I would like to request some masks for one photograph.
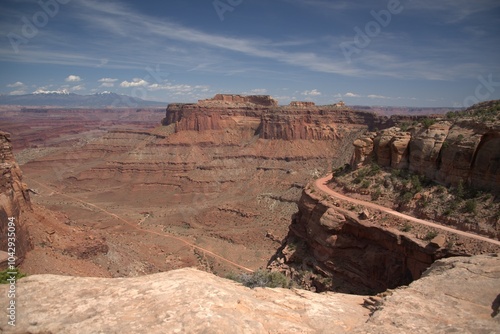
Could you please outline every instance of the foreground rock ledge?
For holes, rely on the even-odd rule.
[[[441,333],[447,332],[474,333],[498,333],[500,326],[499,315],[495,316],[500,298],[500,258],[496,256],[479,256],[470,258],[454,258],[437,261],[423,277],[408,287],[398,289],[381,301],[382,305],[370,318],[369,310],[363,308],[363,296],[330,293],[316,294],[301,290],[271,289],[249,289],[231,281],[190,268],[136,278],[107,279],[38,275],[19,280],[17,287],[17,322],[15,328],[6,325],[6,314],[3,306],[0,322],[0,331],[11,333],[252,333]],[[7,305],[7,286],[1,286],[0,306]]]

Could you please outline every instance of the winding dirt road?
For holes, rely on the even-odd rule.
[[[162,233],[145,229],[140,227],[136,224],[130,222],[121,217],[116,214],[109,211],[99,206],[70,195],[62,193],[58,191],[51,188],[50,187],[35,180],[31,179],[30,181],[35,183],[46,189],[52,193],[50,194],[56,194],[90,206],[116,219],[134,229],[144,233],[155,235],[175,240],[200,251],[207,255],[209,255],[233,266],[239,268],[248,272],[254,272],[252,269],[242,266],[211,251],[191,243],[185,240],[166,233]]]
[[[500,241],[492,239],[471,233],[459,230],[428,221],[416,218],[393,210],[377,204],[349,197],[330,189],[326,184],[331,178],[332,174],[331,174],[319,179],[314,182],[315,187],[320,191],[327,194],[332,197],[347,201],[351,203],[361,205],[372,209],[379,210],[388,214],[420,224],[460,235],[500,246]]]

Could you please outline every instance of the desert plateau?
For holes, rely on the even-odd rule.
[[[121,0],[5,0],[0,3],[0,227],[0,333],[31,334],[126,334],[130,333],[227,334],[351,333],[356,334],[500,334],[500,3],[496,1],[359,0],[281,0],[143,1]]]

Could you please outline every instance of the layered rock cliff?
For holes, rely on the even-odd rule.
[[[135,333],[146,331],[150,333],[375,333],[496,333],[500,322],[498,286],[500,261],[498,256],[480,256],[469,258],[455,258],[438,261],[416,282],[407,287],[388,292],[365,300],[360,296],[331,293],[316,294],[302,290],[273,289],[263,288],[250,289],[207,273],[187,268],[138,278],[116,279],[90,278],[47,275],[37,275],[25,278],[17,282],[16,313],[15,327],[7,324],[7,315],[3,315],[0,321],[0,331],[7,333]],[[7,292],[8,286],[0,286],[0,304],[8,305]]]
[[[277,256],[271,263],[271,267],[285,268],[285,273],[306,287],[318,291],[331,290],[349,293],[372,294],[407,284],[418,278],[436,259],[444,256],[443,250],[435,247],[430,247],[425,243],[395,229],[382,227],[377,222],[359,218],[352,212],[341,208],[327,201],[313,189],[305,189],[299,202],[299,211],[293,216],[289,234]]]
[[[411,222],[400,216],[388,214],[375,209],[368,209],[355,201],[337,199],[329,197],[314,186],[308,185],[303,192],[298,205],[299,211],[293,216],[288,235],[268,267],[282,272],[305,288],[317,291],[329,290],[348,293],[363,294],[373,294],[408,284],[420,278],[425,270],[437,259],[450,256],[480,254],[487,252],[500,252],[500,247],[498,243],[473,238],[448,231],[430,228],[424,224]]]
[[[413,172],[423,175],[432,180],[448,185],[457,185],[461,180],[476,188],[497,192],[500,190],[500,119],[497,114],[500,103],[496,101],[491,101],[474,106],[463,114],[454,118],[440,119],[423,124],[415,121],[412,125],[393,127],[374,133],[370,133],[354,142],[355,152],[351,164],[355,167],[367,161],[375,160],[379,165],[398,169],[406,168]]]
[[[31,203],[27,187],[22,180],[22,173],[13,156],[10,134],[0,131],[0,237],[0,251],[8,251],[7,234],[8,236],[9,221],[14,222],[14,226],[15,230],[10,229],[9,232],[14,232],[16,240],[15,254],[18,263],[22,261],[27,251],[32,248],[25,222],[23,219],[23,212],[31,210]]]
[[[218,130],[234,127],[247,127],[253,130],[262,139],[309,140],[329,140],[338,139],[343,127],[350,126],[368,127],[369,129],[386,127],[393,122],[386,117],[380,117],[373,113],[356,111],[342,106],[316,106],[315,103],[295,101],[288,106],[278,106],[276,101],[269,96],[254,96],[226,95],[218,94],[212,99],[202,100],[195,104],[170,104],[167,109],[166,117],[162,120],[163,125],[175,124],[176,131],[195,131]]]

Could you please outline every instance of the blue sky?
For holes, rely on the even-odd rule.
[[[219,93],[270,94],[284,104],[292,100],[305,100],[323,104],[344,100],[347,104],[439,107],[466,106],[478,101],[500,98],[500,2],[496,0],[402,0],[338,1],[316,0],[182,0],[143,1],[43,0],[3,0],[0,4],[0,24],[2,36],[0,47],[0,94],[17,94],[65,90],[81,94],[110,91],[163,102],[192,102]]]

